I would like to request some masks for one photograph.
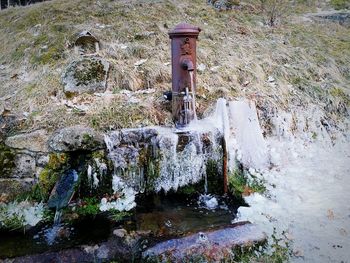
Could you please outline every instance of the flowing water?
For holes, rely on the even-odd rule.
[[[152,196],[139,201],[136,210],[134,225],[130,225],[132,230],[151,231],[156,236],[175,236],[187,234],[230,225],[236,214],[239,204],[227,199],[219,197],[214,197],[217,203],[215,209],[213,208],[209,209],[201,204],[196,197],[187,198],[177,195],[164,195],[162,196]],[[130,229],[130,226],[124,226]]]
[[[189,71],[190,79],[191,88],[192,96],[192,105],[194,117],[194,121],[195,121],[199,120],[197,119],[196,108],[196,96],[195,87],[194,76],[193,71]]]
[[[56,226],[57,231],[51,244],[48,243],[48,233],[52,231],[53,226],[51,225],[45,226],[41,228],[36,228],[25,233],[17,232],[12,232],[0,233],[0,261],[2,259],[22,256],[51,251],[57,251],[85,244],[94,244],[98,242],[101,242],[107,239],[111,233],[112,224],[106,218],[98,217],[93,220],[89,219],[81,221],[77,224],[69,225],[61,223],[59,229],[57,225]]]

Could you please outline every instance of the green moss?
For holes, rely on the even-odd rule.
[[[77,207],[76,209],[76,213],[80,216],[86,217],[87,216],[95,216],[100,212],[99,207],[99,200],[95,197],[87,197],[82,200],[82,205]]]
[[[43,200],[45,200],[45,196],[44,196],[42,187],[38,184],[37,184],[33,186],[30,191],[27,191],[20,194],[16,196],[16,199],[18,202],[27,200],[36,202],[40,202]]]
[[[207,180],[208,192],[220,194],[223,193],[223,177],[222,172],[219,171],[219,168],[222,164],[222,160],[218,161],[214,160],[208,160],[206,167]]]
[[[61,169],[64,166],[68,163],[69,159],[69,155],[65,153],[52,153],[54,154],[50,154],[49,159],[49,163],[48,161],[47,167],[48,169],[57,170]]]
[[[24,44],[20,44],[20,45],[16,47],[16,48],[13,52],[12,51],[11,58],[14,62],[21,60],[23,60],[24,59],[26,46]]]
[[[16,154],[14,150],[8,147],[4,144],[0,143],[0,168],[1,174],[0,172],[0,177],[6,177],[10,176],[12,171],[15,166],[15,162],[14,161]]]
[[[45,51],[40,51],[36,54],[34,54],[31,58],[31,63],[34,64],[49,64],[53,63],[62,58],[64,54],[64,50],[63,47],[59,46],[51,46]]]
[[[247,181],[244,177],[242,172],[238,169],[235,169],[233,173],[229,175],[228,180],[228,184],[230,192],[234,195],[240,198],[243,193],[246,185],[247,185]]]
[[[59,173],[48,168],[44,168],[40,174],[39,175],[39,186],[42,193],[43,199],[46,200],[49,196],[51,191],[59,178],[60,174]]]
[[[292,251],[289,243],[285,237],[284,231],[281,238],[278,238],[275,228],[271,238],[271,243],[264,242],[263,244],[256,244],[255,246],[247,247],[238,247],[233,250],[234,257],[232,259],[233,262],[250,263],[250,262],[273,263],[280,263],[289,262]],[[258,248],[261,246],[261,249]]]
[[[83,144],[87,144],[91,142],[93,140],[93,136],[87,133],[84,133],[82,136],[82,140],[83,138],[82,142]]]
[[[138,164],[139,167],[143,167],[144,171],[144,174],[146,182],[146,190],[151,192],[154,188],[154,184],[157,179],[160,175],[160,164],[161,154],[159,151],[154,155],[152,148],[153,147],[145,147],[141,149],[139,153]]]
[[[229,191],[235,196],[239,198],[243,195],[248,195],[255,192],[259,193],[263,193],[267,190],[264,184],[264,181],[259,179],[252,175],[247,171],[243,169],[235,169],[232,174],[229,175],[228,179],[228,183]],[[248,175],[252,179],[248,180]]]
[[[102,160],[100,159],[105,160],[106,156],[106,154],[104,150],[100,150],[92,152],[92,158],[93,158],[97,159]]]
[[[343,90],[344,89],[338,88],[332,88],[330,91],[330,93],[333,97],[338,98],[344,101],[346,105],[350,105],[350,96],[346,94]]]
[[[92,61],[88,60],[85,60],[80,62],[77,66],[74,73],[74,78],[75,78],[77,82],[77,86],[84,85],[88,85],[91,81],[98,82],[103,81],[105,77],[105,72],[104,67],[101,61],[97,61],[93,60]]]
[[[333,8],[337,10],[343,9],[347,9],[350,8],[350,4],[349,0],[331,0],[330,3]]]
[[[188,195],[193,195],[197,193],[198,191],[196,190],[198,190],[196,186],[194,185],[188,185],[183,187],[182,187],[178,189],[177,193],[179,194]]]
[[[52,153],[49,157],[49,161],[45,168],[40,172],[39,177],[39,181],[36,187],[38,188],[33,188],[29,195],[36,199],[41,197],[41,200],[47,200],[49,196],[51,191],[60,177],[62,173],[66,170],[68,166],[69,156],[64,153]]]
[[[113,210],[109,210],[110,215],[109,216],[110,219],[116,222],[119,222],[125,219],[126,218],[131,216],[132,214],[131,212],[123,211]]]

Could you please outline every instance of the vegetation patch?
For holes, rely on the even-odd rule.
[[[341,100],[345,102],[344,103],[348,106],[350,106],[350,96],[346,94],[343,90],[344,89],[338,88],[332,88],[330,91],[330,93],[332,96]]]
[[[237,248],[233,250],[233,259],[229,262],[249,263],[253,262],[266,263],[283,263],[288,262],[292,254],[291,245],[285,237],[285,232],[282,233],[282,237],[278,237],[277,233],[275,228],[270,240],[266,244],[250,247],[243,247]]]
[[[222,194],[223,192],[223,178],[222,173],[219,168],[222,165],[218,164],[218,160],[213,160],[211,159],[207,161],[206,167],[206,171],[208,192],[211,193]]]
[[[350,2],[347,0],[331,0],[330,3],[333,8],[337,10],[344,9],[349,9],[350,7]]]
[[[87,198],[83,198],[79,204],[75,209],[75,212],[80,216],[86,217],[87,216],[94,217],[100,212],[99,207],[99,200],[95,197],[85,197]]]
[[[0,178],[2,177],[6,177],[10,176],[12,171],[15,166],[14,160],[16,155],[15,151],[4,144],[2,143],[0,143],[0,169],[1,173],[0,174]]]
[[[112,210],[109,210],[109,218],[114,221],[117,222],[123,221],[124,220],[132,215],[132,213],[131,212],[123,211],[119,211],[114,209],[110,209]]]
[[[263,193],[266,191],[265,182],[264,180],[259,178],[255,175],[251,174],[249,171],[242,169],[237,169],[232,173],[230,174],[228,178],[229,188],[230,192],[237,197],[246,196],[256,192],[259,193]]]
[[[49,157],[49,161],[47,165],[41,172],[39,175],[39,181],[37,185],[35,185],[30,194],[37,198],[41,197],[41,201],[46,201],[49,196],[51,191],[62,174],[68,167],[69,158],[67,154],[63,153],[52,153]]]

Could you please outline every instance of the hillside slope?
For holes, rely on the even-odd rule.
[[[218,97],[232,98],[245,97],[256,100],[262,116],[276,108],[289,111],[296,107],[306,107],[312,103],[318,106],[329,123],[335,123],[349,116],[350,95],[350,28],[337,23],[315,21],[302,13],[316,11],[317,5],[305,6],[301,4],[290,9],[290,15],[274,28],[264,25],[264,16],[257,1],[243,1],[239,9],[219,12],[203,0],[186,1],[182,0],[130,1],[55,0],[26,7],[10,8],[0,12],[0,98],[3,114],[12,115],[21,120],[20,125],[8,132],[26,131],[44,128],[51,130],[77,123],[103,130],[152,124],[171,125],[170,107],[162,100],[162,92],[171,89],[170,42],[167,32],[177,24],[184,21],[201,27],[198,48],[198,62],[203,69],[198,73],[197,110],[200,118]],[[89,30],[102,42],[99,55],[111,63],[107,91],[102,94],[85,94],[70,98],[64,96],[61,77],[69,62],[79,59],[72,46],[76,35],[84,30]],[[141,60],[147,60],[139,66],[134,65]]]

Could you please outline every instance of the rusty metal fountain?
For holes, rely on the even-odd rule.
[[[190,25],[185,23],[181,23],[168,33],[171,40],[172,66],[172,112],[173,118],[176,128],[184,128],[193,120],[197,119],[195,106],[196,80],[196,41],[201,30],[199,27]]]

